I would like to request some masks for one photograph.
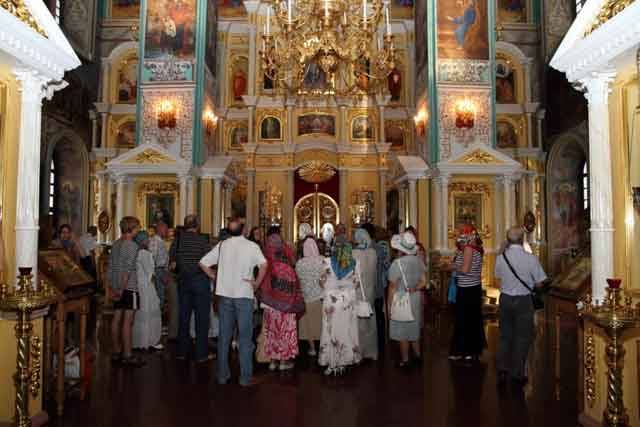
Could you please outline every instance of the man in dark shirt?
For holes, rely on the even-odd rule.
[[[179,296],[179,320],[177,358],[185,359],[188,352],[190,343],[189,330],[191,315],[195,311],[195,322],[196,342],[195,351],[193,359],[197,362],[205,362],[212,359],[214,355],[208,354],[208,335],[210,319],[211,296],[210,281],[209,277],[199,267],[199,260],[211,249],[208,240],[198,232],[199,222],[196,215],[187,215],[184,220],[184,230],[178,233],[170,248],[170,264],[177,277],[179,284],[178,290]]]

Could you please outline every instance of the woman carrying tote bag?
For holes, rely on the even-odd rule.
[[[409,366],[409,346],[414,350],[414,361],[420,363],[422,359],[420,340],[422,320],[422,308],[420,291],[426,289],[426,282],[425,277],[426,267],[423,261],[416,255],[418,247],[415,236],[410,231],[394,236],[391,240],[391,247],[399,252],[399,256],[393,262],[388,272],[391,304],[390,312],[391,316],[389,332],[391,339],[400,343],[401,362],[397,365],[402,368]],[[410,317],[408,311],[410,307]]]

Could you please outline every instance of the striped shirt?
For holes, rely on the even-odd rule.
[[[194,232],[184,231],[177,235],[170,248],[170,260],[176,262],[176,266],[180,281],[189,280],[209,280],[206,275],[199,266],[199,261],[210,251],[211,247],[208,240],[204,236]]]
[[[117,291],[124,290],[124,289],[137,292],[138,288],[137,279],[136,266],[138,249],[138,245],[131,240],[118,239],[113,245],[110,254],[108,270],[108,275],[111,288]],[[128,278],[127,283],[121,283],[123,273],[128,273]]]
[[[457,273],[457,285],[460,287],[464,287],[481,286],[481,280],[483,257],[482,253],[472,248],[472,262],[470,271],[466,273],[461,272],[463,265],[463,251],[458,251],[455,256],[454,263]]]

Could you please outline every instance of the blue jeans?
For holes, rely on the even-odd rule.
[[[189,280],[182,280],[178,288],[179,300],[179,319],[177,355],[183,357],[189,352],[190,342],[189,330],[191,314],[195,310],[195,321],[196,343],[194,356],[195,360],[204,360],[208,355],[208,334],[210,323],[211,293],[209,280],[205,278],[196,278]]]
[[[229,350],[235,327],[237,321],[238,331],[238,341],[240,365],[240,376],[239,383],[246,386],[250,381],[252,377],[254,344],[252,339],[253,333],[253,315],[254,303],[253,299],[245,298],[237,298],[219,297],[218,313],[219,319],[218,353],[217,358],[217,376],[219,384],[226,384],[230,378],[231,374],[229,366]]]
[[[166,299],[165,283],[166,277],[169,273],[166,267],[156,267],[154,273],[154,283],[157,294],[160,301],[160,305],[161,309],[164,307]]]

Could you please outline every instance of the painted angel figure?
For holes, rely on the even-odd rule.
[[[451,21],[458,25],[454,33],[458,47],[458,49],[463,49],[464,45],[465,39],[470,29],[476,20],[477,14],[475,0],[463,0],[457,3],[465,8],[462,15],[458,17],[446,17]]]

